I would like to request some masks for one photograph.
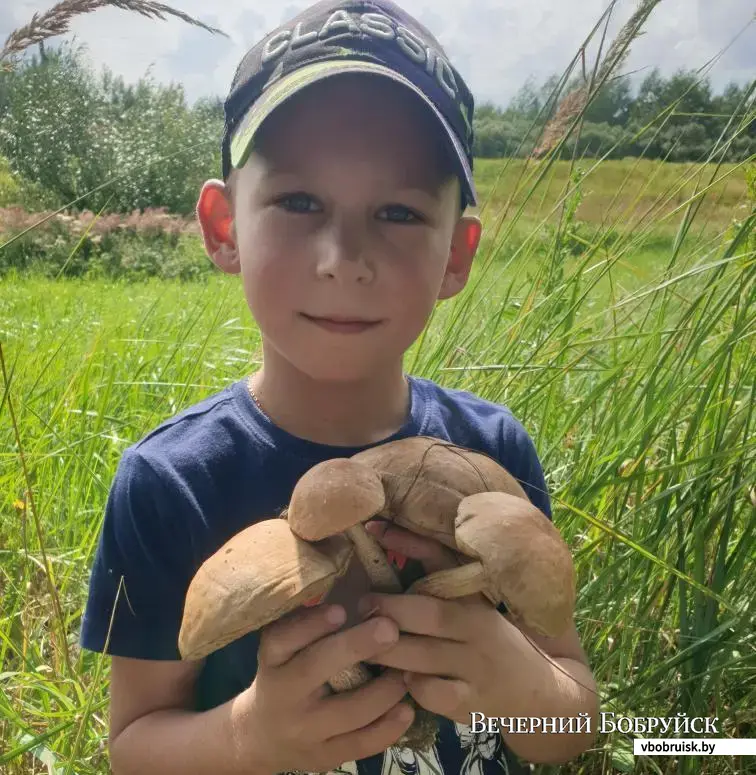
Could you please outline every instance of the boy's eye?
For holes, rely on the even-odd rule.
[[[296,192],[281,196],[276,199],[276,204],[291,212],[300,213],[318,212],[319,207],[315,199],[310,195],[304,192]],[[396,204],[386,206],[382,212],[382,219],[400,223],[407,223],[418,222],[420,219],[418,215],[410,209],[401,205]]]
[[[316,210],[317,206],[313,197],[303,192],[291,193],[278,198],[276,203],[288,210],[301,213],[312,212]]]
[[[385,208],[383,212],[387,214],[389,221],[411,223],[419,220],[418,216],[410,209],[401,205],[390,205]]]

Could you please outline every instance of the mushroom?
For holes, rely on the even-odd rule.
[[[451,599],[481,593],[495,605],[504,602],[514,617],[545,636],[556,637],[570,624],[575,600],[575,580],[570,552],[553,523],[533,505],[516,479],[492,457],[434,437],[414,437],[372,447],[350,458],[331,459],[315,465],[298,480],[283,518],[258,522],[233,537],[202,565],[188,589],[179,643],[183,659],[199,658],[303,605],[321,601],[346,572],[356,554],[376,591],[400,594],[406,592],[380,545],[363,525],[374,516],[435,539],[453,550],[463,565],[431,574],[411,585],[407,592]],[[437,718],[408,698],[416,711],[415,721],[398,744],[418,751],[432,746],[437,728]],[[328,680],[334,692],[359,688],[374,675],[361,663]]]
[[[286,518],[293,533],[305,541],[316,541],[342,534],[353,544],[355,553],[366,570],[373,590],[388,593],[402,593],[404,589],[380,545],[364,527],[364,523],[383,509],[386,497],[380,477],[367,467],[347,458],[335,458],[316,464],[301,477],[293,490]]]
[[[441,439],[422,436],[398,440],[362,451],[349,459],[372,470],[381,480],[385,493],[385,504],[378,515],[417,533],[431,537],[452,549],[457,549],[454,522],[460,501],[466,496],[485,491],[505,492],[528,501],[525,491],[513,476],[496,460],[483,453],[456,445]]]
[[[200,659],[231,642],[272,622],[312,600],[325,596],[337,579],[345,573],[354,550],[345,537],[337,536],[312,544],[300,539],[292,533],[287,523],[279,519],[268,519],[252,525],[235,535],[203,563],[193,578],[187,592],[179,638],[179,649],[183,659]],[[332,689],[338,692],[360,687],[372,677],[364,665],[358,664],[341,672],[328,681]]]
[[[286,522],[279,519],[269,519],[254,524],[236,534],[202,564],[191,581],[186,596],[178,645],[183,659],[200,659],[231,642],[276,620],[313,598],[327,593],[337,578],[345,573],[353,552],[352,545],[340,535],[314,544],[303,541],[293,534]]]
[[[370,581],[371,589],[379,592],[400,594],[405,591],[381,546],[362,524],[378,513],[385,506],[385,493],[380,477],[367,467],[347,458],[335,458],[316,464],[299,479],[293,491],[285,517],[293,534],[306,541],[320,541],[342,535],[350,542]],[[421,707],[409,695],[408,700],[415,712],[415,719],[397,744],[415,750],[427,750],[433,745],[437,732],[437,716]],[[338,691],[356,688],[371,679],[371,673],[359,662],[347,679],[337,683],[330,681],[332,687]]]
[[[474,560],[459,567],[433,573],[414,583],[407,592],[451,599],[483,592],[495,605],[503,601],[514,618],[547,637],[557,637],[565,631],[572,621],[576,595],[573,563],[569,549],[555,526],[542,512],[529,502],[504,492],[483,492],[466,497],[460,502],[455,522],[455,537],[458,550]]]

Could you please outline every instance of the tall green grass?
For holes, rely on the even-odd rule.
[[[756,737],[756,589],[754,528],[756,504],[755,366],[756,296],[756,163],[720,166],[717,152],[751,126],[733,124],[701,165],[630,169],[613,185],[611,208],[583,215],[608,163],[577,159],[562,172],[551,160],[480,167],[486,237],[468,287],[457,298],[439,304],[426,330],[407,355],[407,370],[507,405],[533,436],[547,479],[557,524],[573,550],[578,576],[576,621],[602,694],[602,710],[625,716],[717,716],[719,736]],[[87,281],[8,277],[0,288],[0,366],[0,771],[10,774],[107,773],[108,659],[77,649],[78,629],[108,488],[123,450],[163,420],[259,366],[259,333],[247,310],[238,278],[216,275],[197,283]],[[633,758],[631,735],[616,733],[599,737],[596,747],[558,771],[576,775],[622,772],[681,774],[746,773],[750,762],[736,757]],[[651,202],[644,201],[651,176],[669,176]]]
[[[652,276],[642,279],[620,264],[643,252],[644,235],[624,233],[607,249],[595,235],[587,252],[576,258],[569,249],[570,220],[585,177],[572,191],[561,230],[554,234],[547,256],[531,254],[527,242],[491,241],[462,296],[440,305],[423,338],[408,353],[407,368],[414,372],[508,405],[536,440],[555,510],[555,520],[572,547],[579,576],[578,626],[602,692],[602,710],[636,716],[719,716],[722,736],[753,736],[754,710],[754,429],[754,211],[712,239],[691,239],[697,218],[680,213],[681,228],[671,251],[650,250]],[[16,280],[0,294],[4,372],[1,421],[0,620],[0,762],[9,774],[42,772],[45,756],[76,773],[106,773],[107,661],[77,649],[78,626],[107,491],[121,452],[160,421],[258,366],[260,339],[237,279],[218,275],[203,283]],[[626,760],[633,744],[627,735],[614,734],[562,772],[611,773]],[[635,772],[739,772],[745,763],[724,759],[681,760],[678,766],[656,758],[635,761]]]

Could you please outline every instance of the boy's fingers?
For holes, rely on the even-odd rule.
[[[333,738],[325,744],[328,759],[339,764],[344,762],[365,759],[384,751],[396,743],[407,730],[414,719],[414,711],[408,703],[399,703],[369,726]]]
[[[297,653],[319,639],[333,632],[345,622],[347,616],[342,606],[324,606],[300,609],[288,616],[270,624],[262,630],[258,651],[258,662],[261,667],[279,667],[290,661]]]
[[[449,679],[433,676],[411,674],[407,679],[407,688],[417,703],[429,711],[453,720],[464,722],[465,717],[469,720],[469,710],[471,699],[471,688],[469,684],[461,680]]]
[[[396,670],[454,678],[465,678],[469,669],[469,654],[466,645],[456,641],[443,638],[404,634],[396,646],[376,656],[373,663]]]
[[[363,728],[374,722],[394,707],[408,693],[401,671],[387,670],[358,689],[329,696],[319,702],[317,712],[308,723],[307,735],[318,741],[331,738]]]
[[[384,617],[376,617],[368,621],[354,626],[316,642],[298,654],[282,667],[285,676],[284,680],[296,683],[301,691],[308,693],[325,684],[330,678],[362,661],[369,660],[398,641],[399,632],[395,623]]]
[[[370,593],[359,602],[359,612],[375,611],[375,616],[384,616],[393,620],[402,632],[419,635],[423,635],[463,642],[470,641],[478,628],[475,616],[471,616],[471,612],[479,605],[491,608],[486,602],[477,603],[467,600],[445,600],[425,595],[413,594],[395,595]]]

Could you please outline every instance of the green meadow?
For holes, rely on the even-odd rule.
[[[602,711],[628,717],[717,718],[717,737],[756,738],[756,680],[755,574],[756,446],[754,333],[756,329],[756,165],[672,164],[648,160],[545,162],[480,159],[477,170],[486,235],[468,286],[457,298],[440,303],[425,332],[406,356],[407,370],[507,405],[531,433],[543,465],[557,525],[573,552],[578,580],[576,622],[601,691]],[[2,361],[0,436],[0,771],[9,775],[107,773],[108,659],[79,650],[77,642],[88,577],[110,483],[123,450],[163,420],[259,366],[259,334],[245,304],[239,279],[204,270],[190,281],[81,275],[52,278],[43,273],[9,270],[0,278],[0,341]],[[599,735],[595,747],[567,766],[536,768],[540,773],[746,773],[746,757],[632,757],[633,733],[623,730]],[[201,262],[199,237],[190,233],[170,250],[191,252]],[[82,239],[72,233],[62,252],[74,258]]]

